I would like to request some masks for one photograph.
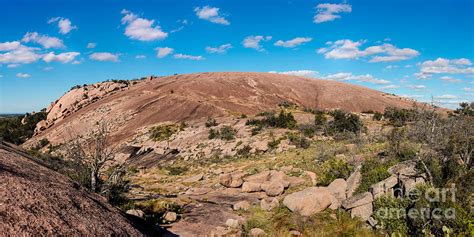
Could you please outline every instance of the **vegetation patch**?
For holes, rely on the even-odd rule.
[[[293,116],[291,112],[286,112],[282,109],[278,115],[274,114],[276,113],[269,112],[264,114],[265,118],[261,119],[253,119],[247,120],[246,125],[249,125],[259,127],[271,127],[286,128],[291,129],[295,128],[297,123]]]
[[[227,125],[223,126],[219,129],[211,129],[210,128],[208,138],[211,139],[231,140],[234,140],[237,132],[232,126]]]
[[[328,185],[333,181],[338,178],[347,179],[350,175],[353,170],[353,166],[352,166],[345,161],[346,160],[336,158],[334,157],[323,162],[320,167],[319,170],[318,174],[322,174],[318,177],[318,184],[323,186],[327,186]]]
[[[179,131],[180,131],[180,126],[175,124],[163,124],[165,125],[161,125],[153,127],[150,131],[150,139],[152,139],[154,141],[163,141],[168,140],[171,136]]]

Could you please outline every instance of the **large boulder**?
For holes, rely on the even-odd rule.
[[[370,203],[372,203],[374,199],[373,200],[373,195],[369,192],[364,192],[366,193],[361,193],[348,198],[342,202],[342,207],[345,209],[351,209],[355,207],[361,206]]]
[[[361,182],[362,176],[360,171],[361,167],[362,166],[358,166],[353,173],[349,176],[347,180],[346,195],[347,197],[351,197],[355,191],[359,186]]]
[[[253,182],[247,182],[247,181],[242,184],[242,192],[258,192],[262,190],[261,185],[261,183]]]
[[[393,175],[388,178],[377,183],[372,185],[370,188],[374,198],[377,198],[385,194],[393,195],[393,189],[398,183],[398,179],[396,175]]]
[[[241,186],[243,182],[242,177],[242,175],[237,173],[229,173],[225,174],[221,174],[219,177],[219,183],[225,187],[232,188],[237,188]]]
[[[332,201],[332,195],[327,188],[323,187],[310,187],[301,191],[290,194],[286,196],[283,202],[284,205],[289,208],[292,212],[296,212],[304,216],[309,216],[322,211],[331,205]]]
[[[345,180],[343,179],[336,179],[327,187],[328,191],[332,194],[333,198],[332,199],[332,203],[330,207],[333,211],[334,210],[338,209],[341,205],[342,201],[346,199],[346,190],[347,184]]]
[[[352,219],[353,218],[356,217],[358,217],[365,221],[368,221],[373,212],[373,205],[372,203],[368,203],[363,205],[355,207],[350,210]]]
[[[262,190],[265,191],[266,195],[272,197],[277,196],[282,194],[285,188],[284,184],[276,181],[272,181],[264,183],[261,186]]]

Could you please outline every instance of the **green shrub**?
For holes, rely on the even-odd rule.
[[[174,134],[180,130],[180,127],[174,124],[167,124],[165,125],[161,125],[154,127],[150,130],[150,138],[155,141],[162,141],[167,140]]]
[[[236,151],[237,156],[246,158],[250,156],[251,154],[252,147],[248,145],[245,145],[244,147]]]
[[[209,117],[206,122],[205,125],[207,127],[213,127],[218,125],[217,121],[216,120],[216,119]]]
[[[277,117],[274,113],[270,113],[266,114],[264,119],[255,119],[247,120],[246,125],[248,125],[260,127],[272,127],[285,128],[292,129],[296,127],[296,121],[291,113],[292,112],[285,112],[282,109]]]
[[[320,167],[320,172],[321,176],[318,179],[318,184],[325,186],[329,185],[330,183],[336,179],[340,178],[347,179],[350,175],[353,169],[353,167],[344,160],[342,159],[332,158],[323,162],[321,166]]]
[[[397,198],[389,196],[383,196],[376,199],[374,203],[374,212],[373,217],[384,230],[393,235],[396,234],[395,236],[406,236],[408,231],[407,220],[405,215],[406,213],[406,209],[408,206],[408,202],[402,198],[402,199]]]
[[[346,112],[342,110],[335,110],[330,113],[334,120],[329,123],[329,132],[331,135],[335,135],[337,133],[343,133],[347,132],[349,133],[358,134],[363,130],[364,126],[362,122],[359,117],[355,114]]]
[[[373,115],[373,119],[374,121],[378,121],[382,120],[383,114],[377,111],[376,112],[375,111]]]
[[[280,143],[281,141],[281,139],[276,139],[273,137],[271,141],[267,142],[269,143],[267,144],[269,149],[272,150],[276,149]]]
[[[300,135],[296,133],[289,133],[288,132],[287,137],[292,145],[295,145],[296,147],[305,149],[309,148],[310,144],[311,144],[309,140],[303,136]]]
[[[174,175],[172,176],[179,175],[183,174],[189,170],[189,168],[185,166],[168,166],[164,169],[167,170],[169,175]]]
[[[214,139],[231,140],[235,139],[235,136],[237,132],[236,130],[231,127],[233,126],[226,125],[222,127],[221,126],[220,130],[210,128],[208,138],[210,139]]]
[[[325,115],[325,112],[320,110],[316,110],[315,112],[314,110],[315,118],[315,126],[320,127],[322,127],[326,125],[327,123],[327,119]]]
[[[383,117],[389,121],[393,126],[397,126],[398,127],[405,125],[407,122],[411,122],[415,119],[416,115],[416,111],[413,109],[402,109],[394,107],[387,107],[384,112]]]
[[[308,124],[304,124],[299,126],[299,129],[302,134],[307,137],[313,137],[316,131],[316,126],[314,125]]]
[[[361,193],[369,191],[370,186],[383,180],[391,176],[387,169],[395,163],[391,162],[383,162],[379,159],[375,158],[367,159],[363,162],[360,172],[362,177],[361,182],[359,186],[354,193]]]

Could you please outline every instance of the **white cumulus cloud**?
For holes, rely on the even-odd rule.
[[[98,53],[94,53],[89,56],[90,59],[98,61],[105,61],[118,62],[119,58],[119,56],[118,54],[114,54],[107,52],[96,52]]]
[[[314,24],[315,23],[321,23],[335,20],[336,19],[340,18],[339,12],[340,13],[348,13],[352,12],[352,6],[348,4],[338,4],[322,3],[324,4],[319,4],[316,6],[317,12],[313,19]]]
[[[91,42],[87,44],[87,48],[90,49],[92,49],[96,47],[98,45],[96,43],[92,42]]]
[[[205,7],[196,7],[194,10],[199,19],[201,19],[209,21],[213,23],[225,25],[230,25],[230,22],[224,18],[224,17],[219,14],[219,8],[207,6],[203,6]]]
[[[57,25],[61,34],[66,34],[70,32],[71,30],[76,29],[77,29],[77,27],[72,25],[72,23],[68,18],[58,17],[54,17],[56,18],[51,18],[48,22],[48,24],[51,24],[57,22]]]
[[[310,78],[315,78],[319,73],[318,71],[310,70],[295,70],[293,71],[269,71],[269,73],[275,73],[280,74],[291,75]]]
[[[242,45],[246,48],[250,48],[254,49],[258,51],[264,51],[264,50],[260,43],[264,41],[268,41],[272,39],[272,37],[270,36],[263,36],[260,35],[256,36],[249,36],[244,39],[242,43]]]
[[[20,78],[27,78],[31,77],[31,75],[26,73],[17,73],[16,76]]]
[[[444,76],[440,78],[443,81],[449,83],[461,83],[462,81],[462,80],[447,76]]]
[[[175,54],[172,56],[176,59],[184,59],[195,60],[199,61],[200,60],[204,60],[205,58],[201,56],[197,56],[182,54]]]
[[[38,49],[36,48],[29,47],[19,44],[8,42],[7,41],[8,44],[3,43],[2,48],[3,46],[4,51],[8,51],[5,53],[0,53],[0,64],[27,64],[35,62],[41,58],[41,55],[37,53]]]
[[[429,60],[425,61],[419,65],[420,67],[420,71],[414,74],[416,78],[421,79],[429,79],[434,74],[474,74],[474,67],[470,67],[472,64],[470,60],[465,58],[454,59],[438,58],[435,60]]]
[[[68,63],[73,61],[80,53],[78,52],[69,52],[57,54],[57,55],[53,52],[49,52],[49,53],[43,56],[43,60],[48,63],[51,62],[55,61],[63,63]]]
[[[217,47],[213,47],[209,46],[204,49],[209,53],[214,53],[223,54],[227,52],[228,50],[232,48],[232,45],[230,44],[224,44]]]
[[[163,58],[167,56],[172,53],[173,53],[174,49],[169,47],[160,47],[155,49],[157,52],[157,58]]]
[[[26,33],[22,40],[24,42],[33,42],[42,45],[45,49],[52,48],[64,48],[64,45],[62,40],[58,38],[54,37],[50,37],[46,35],[40,35],[39,33],[35,32],[30,32]]]
[[[289,48],[293,48],[308,42],[312,41],[312,38],[308,37],[296,37],[296,38],[286,41],[279,40],[273,45],[277,46]]]
[[[354,41],[347,39],[331,42],[327,42],[328,47],[318,49],[317,53],[325,55],[325,58],[332,59],[355,59],[367,57],[371,57],[369,62],[389,62],[405,60],[410,59],[419,55],[419,52],[413,49],[407,48],[398,48],[392,44],[386,43],[381,45],[371,46],[361,50],[361,46],[366,42],[363,40],[358,41]]]
[[[127,25],[125,31],[125,35],[132,39],[143,41],[150,41],[163,39],[167,37],[168,33],[164,32],[159,25],[154,26],[155,22],[154,20],[150,20],[143,18],[141,18],[129,11],[124,9],[121,13],[125,15],[123,17],[121,21],[123,25]]]
[[[327,75],[328,76],[323,76],[322,79],[330,80],[345,81],[353,80],[361,82],[365,82],[369,83],[382,85],[385,84],[390,84],[391,82],[387,80],[381,79],[376,78],[370,74],[360,75],[353,75],[352,73],[344,72],[340,72],[342,73],[338,73]]]

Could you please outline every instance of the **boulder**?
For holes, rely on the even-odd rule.
[[[249,235],[252,237],[260,237],[265,236],[265,231],[259,228],[253,228],[249,231]]]
[[[356,217],[358,217],[365,221],[368,221],[373,212],[373,205],[371,202],[360,206],[355,207],[350,210],[352,219],[353,218]]]
[[[359,186],[361,182],[362,176],[360,172],[361,166],[358,166],[353,173],[349,176],[347,180],[346,195],[347,197],[351,197],[355,191]]]
[[[347,182],[343,179],[336,179],[332,182],[331,182],[327,188],[330,193],[340,202],[341,202],[346,199],[346,194]]]
[[[232,188],[237,188],[241,186],[243,182],[243,181],[240,174],[233,174],[230,173],[226,174],[221,174],[219,177],[219,183],[225,187]]]
[[[242,192],[258,192],[262,190],[261,185],[260,183],[252,182],[247,182],[247,181],[242,184]]]
[[[279,202],[277,198],[263,198],[260,203],[261,208],[266,211],[268,211],[279,206]]]
[[[361,206],[370,203],[372,203],[374,199],[373,198],[372,194],[370,192],[366,192],[364,193],[358,194],[346,199],[342,203],[342,207],[346,209],[351,209],[355,207]]]
[[[136,209],[131,209],[129,210],[128,211],[127,209],[126,214],[135,216],[143,219],[145,215],[145,214],[142,210]]]
[[[393,187],[395,187],[398,183],[398,179],[396,175],[393,175],[388,178],[377,183],[372,185],[370,188],[370,192],[371,191],[374,198],[377,198],[385,194],[392,194],[393,196]]]
[[[301,191],[290,194],[286,196],[283,202],[284,205],[289,208],[292,212],[296,212],[304,216],[309,216],[322,211],[331,205],[332,194],[326,188],[322,187],[310,187]]]
[[[226,223],[225,223],[228,227],[236,229],[239,228],[239,221],[235,219],[227,219]]]
[[[250,203],[247,201],[240,201],[236,203],[233,206],[233,210],[248,210],[250,207]]]
[[[173,212],[166,212],[163,217],[164,220],[168,222],[173,222],[177,220],[177,213]]]
[[[183,182],[187,183],[191,183],[201,181],[203,178],[204,177],[203,174],[197,174],[199,175],[195,175],[190,177],[183,180]]]
[[[265,191],[266,195],[272,197],[277,196],[282,194],[285,188],[284,184],[280,183],[276,181],[271,181],[269,182],[263,183],[261,186],[262,190]]]
[[[248,182],[261,183],[268,181],[269,181],[270,175],[271,174],[270,171],[265,171],[245,177],[244,176],[243,180]]]

